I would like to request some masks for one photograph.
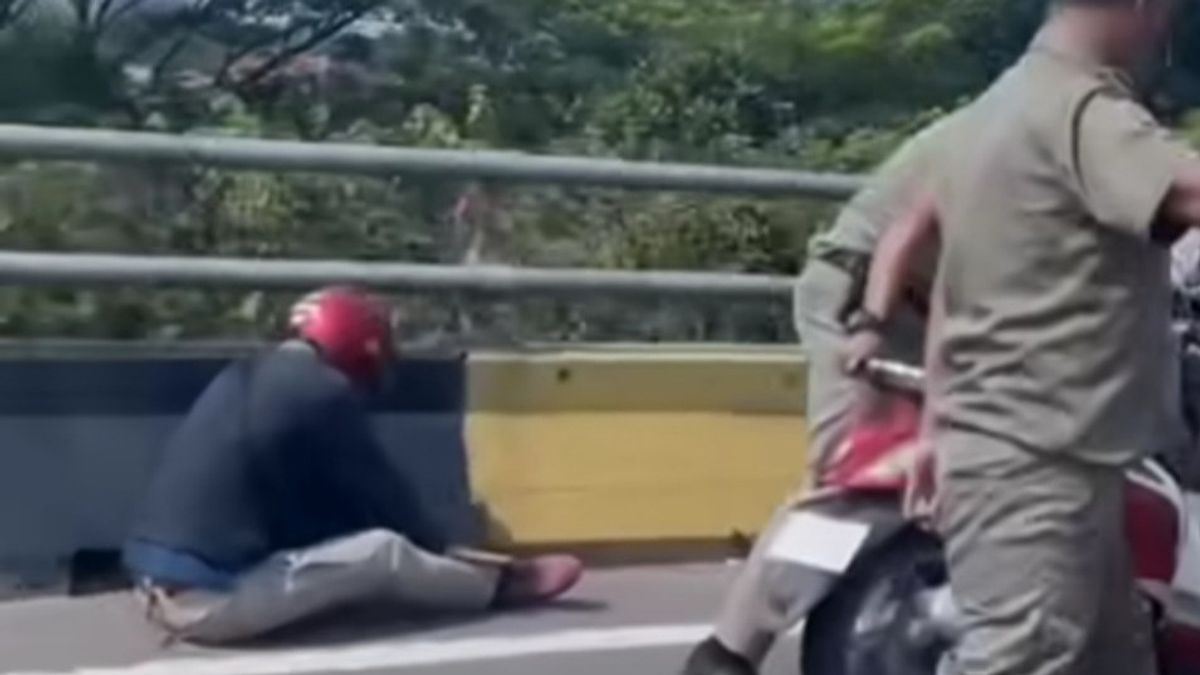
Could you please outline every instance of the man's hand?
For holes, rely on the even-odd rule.
[[[883,339],[879,332],[872,330],[861,330],[850,336],[843,353],[843,366],[846,372],[852,375],[857,375],[864,369],[869,361],[880,354],[883,343]]]
[[[925,435],[912,440],[904,452],[909,455],[906,475],[905,490],[902,501],[902,511],[905,517],[923,527],[931,529],[936,518],[938,507],[938,489],[936,477],[936,458],[934,445]]]

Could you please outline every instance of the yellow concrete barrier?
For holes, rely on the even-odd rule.
[[[492,543],[516,548],[553,545],[660,544],[723,540],[757,531],[778,501],[800,482],[805,467],[804,365],[798,349],[677,349],[659,346],[512,354],[477,354],[469,361],[467,433],[473,489],[492,517]]]

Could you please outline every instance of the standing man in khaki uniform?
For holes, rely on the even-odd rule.
[[[847,358],[863,359],[877,352],[890,358],[920,364],[924,348],[925,308],[937,261],[936,247],[923,240],[918,251],[910,250],[911,238],[898,239],[892,234],[906,231],[888,225],[907,214],[914,200],[926,191],[936,149],[942,147],[955,115],[950,115],[914,136],[880,167],[866,186],[847,204],[830,230],[813,241],[809,262],[798,283],[795,296],[795,321],[808,361],[808,404],[810,481],[819,486],[835,450],[845,434],[857,393],[857,384],[847,370]],[[808,504],[801,492],[784,504],[762,534],[727,599],[713,636],[696,647],[684,668],[685,675],[749,675],[755,672],[777,636],[793,619],[792,605],[801,603],[801,593],[786,589],[781,600],[776,568],[769,555],[773,536],[787,516]],[[898,267],[877,264],[880,258],[890,259],[905,257],[904,279],[878,279],[878,269],[894,270]],[[821,578],[795,585],[812,591],[831,579]]]
[[[967,109],[956,130],[971,150],[944,156],[933,195],[943,245],[938,288],[944,314],[933,362],[942,376],[930,390],[941,492],[938,524],[946,543],[952,587],[964,614],[966,631],[952,667],[961,675],[1144,675],[1156,671],[1146,621],[1136,601],[1124,532],[1122,469],[1147,454],[1181,441],[1177,352],[1167,329],[1170,309],[1168,245],[1186,228],[1200,225],[1200,164],[1187,147],[1171,139],[1135,99],[1127,75],[1161,52],[1170,20],[1171,0],[1059,0],[1025,57]]]
[[[919,364],[924,347],[927,300],[936,269],[937,247],[924,247],[895,292],[885,298],[870,297],[873,256],[889,245],[888,226],[902,217],[927,186],[934,157],[953,123],[953,114],[930,125],[900,147],[877,171],[865,187],[846,205],[829,231],[813,239],[809,262],[798,282],[794,298],[795,327],[806,352],[808,367],[807,409],[811,481],[819,486],[834,452],[844,436],[859,385],[849,373],[845,363],[856,337],[864,334],[879,338],[877,348],[888,357]]]

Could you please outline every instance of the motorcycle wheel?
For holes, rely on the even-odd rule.
[[[835,589],[810,615],[804,630],[800,669],[801,675],[935,675],[940,661],[953,642],[936,624],[927,600],[934,592],[945,587],[947,578],[941,545],[934,537],[914,529],[902,533],[876,553],[856,562]]]

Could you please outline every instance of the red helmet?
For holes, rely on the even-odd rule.
[[[333,287],[316,291],[293,305],[290,316],[290,326],[297,336],[313,344],[327,362],[340,370],[356,383],[368,386],[380,381],[394,356],[393,335],[393,312],[386,302],[377,297],[356,289],[344,287]]]

